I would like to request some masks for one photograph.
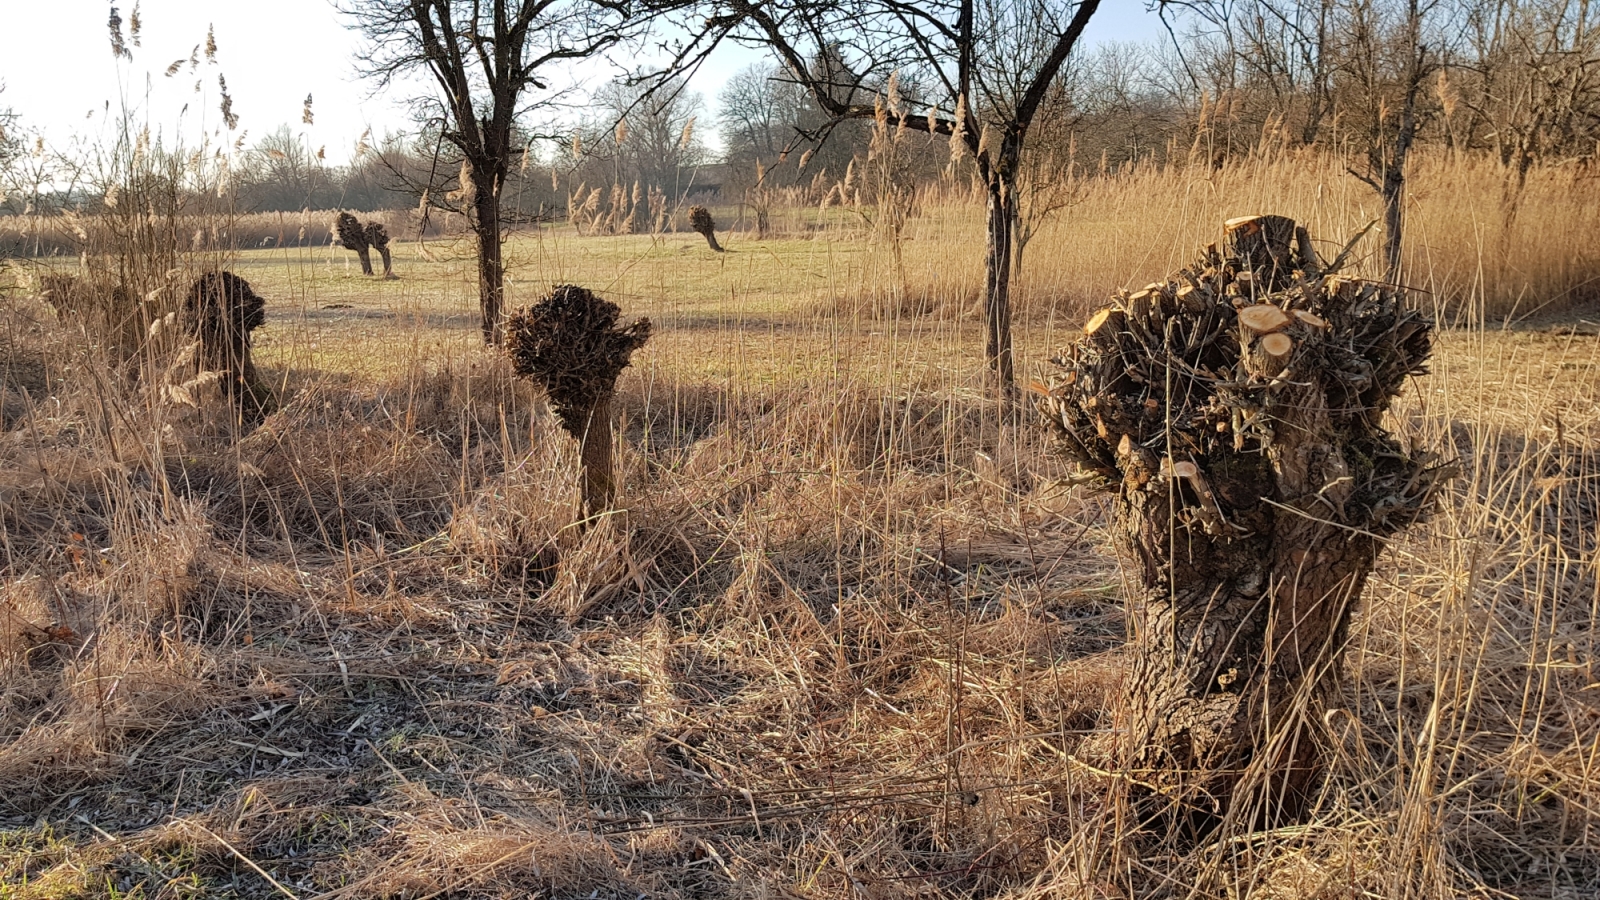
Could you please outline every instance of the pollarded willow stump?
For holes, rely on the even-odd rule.
[[[644,318],[619,328],[620,307],[576,285],[561,285],[529,309],[512,314],[507,324],[507,350],[517,375],[535,380],[543,386],[564,430],[580,442],[585,514],[591,517],[609,508],[615,495],[610,404],[618,374],[630,364],[632,354],[649,339],[652,323]]]
[[[696,206],[689,208],[689,223],[693,230],[705,237],[710,248],[716,252],[725,252],[715,237],[715,224],[709,211],[703,206]]]
[[[247,421],[265,412],[271,393],[259,378],[251,356],[251,332],[264,323],[264,299],[255,294],[247,281],[231,272],[221,271],[204,274],[192,284],[184,302],[184,325],[189,336],[197,342],[197,363],[199,372],[217,372],[223,391]]]
[[[395,279],[389,247],[390,238],[384,225],[375,221],[368,221],[363,228],[368,243],[380,254],[383,266],[383,277],[387,280]]]
[[[336,218],[335,229],[342,246],[357,253],[364,275],[370,276],[374,274],[369,254],[370,242],[368,231],[353,214],[341,211]]]
[[[1408,376],[1426,372],[1432,323],[1406,306],[1402,290],[1325,272],[1292,219],[1268,216],[1229,221],[1225,242],[1173,278],[1127,295],[1090,319],[1083,335],[1054,361],[1064,370],[1050,379],[1041,409],[1068,455],[1116,489],[1115,539],[1141,585],[1130,605],[1132,667],[1124,707],[1130,775],[1143,788],[1142,811],[1192,841],[1224,823],[1246,829],[1301,816],[1322,774],[1321,708],[1328,703],[1350,616],[1386,537],[1423,518],[1448,470],[1426,454],[1414,456],[1382,427],[1382,416]]]

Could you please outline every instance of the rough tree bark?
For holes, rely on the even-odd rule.
[[[590,518],[610,508],[615,496],[610,403],[618,374],[630,364],[631,354],[648,340],[652,326],[647,318],[619,328],[620,308],[575,285],[563,285],[528,309],[510,317],[507,348],[516,374],[542,383],[564,430],[579,441],[585,516]]]
[[[613,456],[613,434],[611,418],[612,391],[606,391],[596,399],[588,421],[579,438],[586,514],[591,516],[612,506],[616,492]]]
[[[390,239],[385,226],[377,221],[370,221],[363,227],[369,244],[380,254],[383,265],[383,277],[387,280],[392,280],[396,278],[393,272],[391,254],[389,248]]]
[[[1014,183],[1002,166],[996,166],[989,179],[986,222],[985,294],[986,356],[1004,397],[1010,402],[1015,382],[1012,337],[1012,312],[1009,291],[1012,268],[1013,241],[1017,219]]]
[[[487,344],[498,345],[502,342],[504,330],[503,316],[504,284],[503,248],[497,186],[502,179],[496,178],[492,170],[484,173],[483,181],[474,176],[475,184],[484,186],[474,194],[472,223],[478,248],[477,261],[482,333]]]
[[[1129,769],[1139,784],[1142,809],[1181,839],[1196,840],[1221,825],[1246,829],[1301,817],[1322,773],[1321,715],[1344,646],[1346,626],[1385,537],[1424,517],[1448,468],[1411,454],[1383,429],[1380,418],[1409,375],[1425,372],[1432,324],[1405,305],[1401,290],[1323,271],[1302,228],[1283,216],[1230,220],[1225,243],[1170,280],[1127,294],[1089,320],[1083,336],[1056,360],[1066,371],[1050,380],[1041,409],[1069,455],[1116,487],[1115,536],[1140,585],[1130,603],[1132,669],[1124,705]]]

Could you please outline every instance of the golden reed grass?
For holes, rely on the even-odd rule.
[[[1378,195],[1345,171],[1345,161],[1330,155],[1286,152],[1232,161],[1217,168],[1147,163],[1077,180],[1068,206],[1051,217],[1026,251],[1016,290],[1020,314],[1082,316],[1115,288],[1136,288],[1184,265],[1196,248],[1216,239],[1217,223],[1232,217],[1270,212],[1305,222],[1327,258],[1382,214]],[[1585,307],[1600,298],[1600,170],[1576,163],[1535,169],[1520,195],[1512,196],[1510,172],[1490,157],[1433,151],[1417,154],[1408,180],[1405,283],[1452,321],[1510,321]],[[972,311],[982,282],[984,244],[981,203],[968,191],[926,190],[904,251],[909,292]],[[1371,277],[1380,273],[1381,224],[1357,249],[1358,270]]]

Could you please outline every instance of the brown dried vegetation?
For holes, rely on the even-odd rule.
[[[1115,749],[1129,660],[1106,504],[1071,486],[1063,464],[1031,429],[1000,431],[980,391],[981,348],[959,322],[810,320],[711,329],[666,301],[649,307],[656,333],[614,383],[619,513],[580,525],[577,449],[544,399],[501,354],[418,352],[372,380],[312,369],[262,343],[257,366],[280,400],[252,430],[214,426],[148,376],[128,377],[34,296],[7,295],[0,313],[0,894],[24,897],[638,897],[1531,897],[1588,898],[1600,873],[1593,655],[1600,354],[1582,334],[1449,332],[1382,421],[1402,447],[1448,447],[1463,466],[1431,520],[1390,538],[1349,621],[1341,704],[1326,717],[1325,775],[1298,828],[1222,831],[1196,848],[1142,840]],[[293,308],[252,271],[277,339]],[[710,370],[707,345],[782,359]],[[1211,470],[1175,458],[1170,483],[1190,507],[1188,479]],[[1317,324],[1290,312],[1291,366]],[[795,357],[825,359],[797,379]]]

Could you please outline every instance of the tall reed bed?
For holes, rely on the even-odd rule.
[[[1231,161],[1218,168],[1144,163],[1105,173],[1077,174],[1065,206],[1046,219],[1023,259],[1015,289],[1017,309],[1023,316],[1082,316],[1114,289],[1139,287],[1183,265],[1194,248],[1216,239],[1218,223],[1232,217],[1272,212],[1306,223],[1328,258],[1382,214],[1377,196],[1331,155],[1285,153]],[[1600,297],[1600,179],[1590,166],[1562,165],[1537,169],[1520,193],[1512,193],[1512,174],[1490,157],[1440,152],[1417,155],[1408,184],[1405,282],[1453,321],[1498,323],[1592,307]],[[913,305],[975,315],[983,270],[983,212],[978,192],[948,184],[921,190],[904,247],[905,291],[924,300]],[[1380,270],[1381,224],[1357,248],[1355,270],[1374,276]],[[809,228],[839,231],[855,226],[849,218],[823,211]],[[894,279],[887,265],[864,285],[889,285]]]

